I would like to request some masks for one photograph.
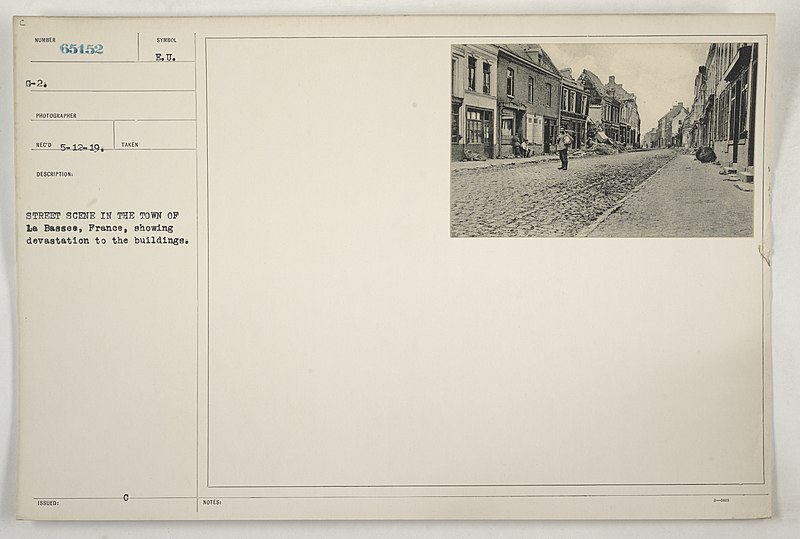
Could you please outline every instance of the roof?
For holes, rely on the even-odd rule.
[[[605,86],[598,77],[594,73],[587,69],[584,69],[580,77],[584,79],[589,82],[589,84],[601,92],[605,90]]]
[[[676,104],[663,116],[659,119],[664,121],[671,122],[673,118],[682,112],[688,114],[688,110],[682,104]]]
[[[504,44],[500,45],[496,45],[500,51],[504,51],[517,57],[528,63],[560,77],[561,73],[541,46],[537,44]]]
[[[622,84],[607,84],[606,87],[607,91],[612,92],[617,99],[622,100],[635,99],[635,95],[625,90],[622,86]]]

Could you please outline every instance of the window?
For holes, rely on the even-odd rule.
[[[466,144],[490,144],[492,140],[492,112],[487,110],[473,109],[466,109]]]
[[[467,120],[467,143],[485,143],[482,114],[479,112],[481,111],[467,110],[466,116]]]
[[[741,76],[741,88],[739,102],[740,117],[739,126],[739,132],[738,136],[749,129],[748,118],[748,82],[749,70],[746,68]]]
[[[564,89],[562,90],[561,105],[561,109],[563,110],[567,110],[568,98],[568,90]]]
[[[453,103],[451,113],[451,143],[458,143],[460,138],[459,127],[459,110],[460,106]]]
[[[483,63],[483,94],[491,94],[491,64]]]
[[[716,126],[715,140],[727,140],[729,97],[727,87],[726,89],[721,92],[719,98],[717,99],[716,116],[715,122]]]
[[[534,81],[533,77],[528,77],[528,102],[533,103],[534,99]]]
[[[546,103],[548,107],[552,107],[552,86],[550,83],[546,83],[545,87],[546,91]]]
[[[476,58],[472,57],[469,57],[468,62],[468,89],[474,91],[476,87]]]
[[[507,96],[512,97],[514,96],[514,70],[510,68],[507,69],[506,84],[506,90]]]
[[[576,93],[575,91],[571,91],[569,95],[569,97],[568,110],[574,112],[576,111],[575,104]]]

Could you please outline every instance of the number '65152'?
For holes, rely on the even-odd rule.
[[[61,44],[59,48],[62,54],[103,54],[103,44]]]

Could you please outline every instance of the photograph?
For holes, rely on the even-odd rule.
[[[752,237],[757,134],[763,133],[755,118],[761,114],[757,107],[758,44],[726,42],[708,43],[459,44],[451,47],[451,170],[450,237]]]

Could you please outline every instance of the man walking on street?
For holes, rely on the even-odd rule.
[[[556,145],[561,162],[561,166],[558,170],[567,170],[568,162],[568,149],[572,142],[572,138],[566,133],[564,128],[560,127],[559,134],[556,140]]]

